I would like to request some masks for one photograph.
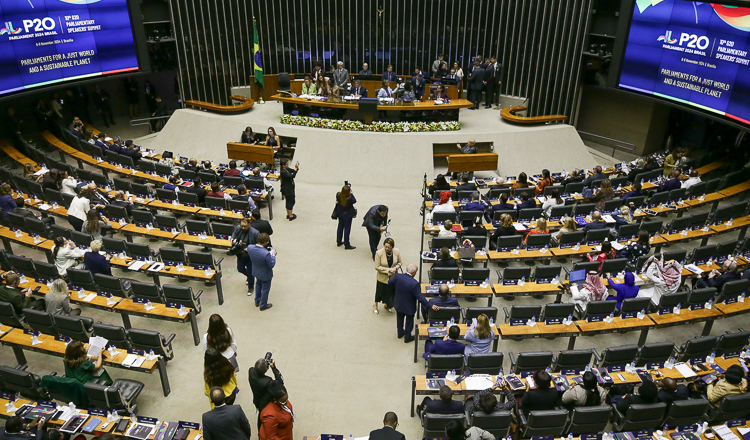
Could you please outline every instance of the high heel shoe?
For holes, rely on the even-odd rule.
[[[379,315],[378,305],[379,304],[375,303],[373,305],[373,313],[377,315],[378,313]]]

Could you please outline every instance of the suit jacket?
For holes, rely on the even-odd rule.
[[[671,179],[667,180],[660,185],[658,191],[656,192],[665,192],[681,188],[681,182],[678,177],[674,179]]]
[[[20,289],[11,287],[4,284],[0,286],[0,301],[8,302],[12,304],[15,310],[19,315],[23,316],[22,310],[29,307],[31,303],[34,299],[31,297],[27,297],[22,293]]]
[[[202,417],[203,437],[207,440],[230,440],[249,439],[251,435],[251,428],[247,417],[239,404],[235,405],[225,405],[219,406],[203,414]]]
[[[258,219],[260,220],[255,220],[250,224],[251,228],[255,228],[259,233],[267,233],[269,236],[273,234],[273,230],[271,225],[267,220]]]
[[[466,350],[466,345],[458,341],[450,339],[447,340],[439,339],[434,342],[430,348],[429,353],[436,354],[464,354],[465,348]]]
[[[464,183],[462,183],[458,185],[457,184],[456,191],[477,191],[477,187],[474,183],[468,182]]]
[[[125,208],[128,214],[128,215],[132,215],[133,205],[123,200],[114,200],[110,203],[114,206],[117,206]]]
[[[283,385],[283,378],[278,369],[274,368],[272,369],[275,379],[265,375],[259,375],[253,366],[248,371],[249,382],[253,395],[253,403],[259,411],[263,409],[270,402],[271,398],[269,394],[269,389],[274,382],[279,383]]]
[[[459,307],[459,303],[457,298],[451,297],[444,298],[439,296],[434,298],[429,299],[427,308],[423,306],[422,308],[422,313],[424,317],[428,317],[429,313],[428,308],[431,308],[433,305],[437,305],[439,307]]]
[[[361,70],[357,73],[360,75],[373,75],[372,70],[368,69],[369,70]]]
[[[83,259],[86,270],[91,271],[93,275],[98,273],[111,276],[112,275],[110,262],[102,255],[97,252],[86,252]]]
[[[289,168],[282,169],[280,173],[281,186],[281,190],[282,194],[289,192],[293,192],[295,184],[294,179],[298,171],[293,168]]]
[[[536,200],[532,198],[531,198],[525,202],[519,203],[517,206],[518,211],[522,210],[520,209],[536,208]]]
[[[452,400],[449,402],[444,402],[439,399],[433,399],[426,404],[425,409],[422,413],[439,414],[460,414],[464,412],[464,407],[461,401],[456,400]]]
[[[591,230],[595,230],[604,229],[608,227],[606,222],[602,221],[593,221],[589,223],[586,224],[583,228],[584,231],[587,232]]]
[[[368,92],[366,88],[362,86],[358,87],[354,86],[352,86],[350,90],[350,95],[359,95],[363,98],[367,98],[368,96]]]
[[[384,426],[384,427],[370,432],[369,437],[370,440],[406,440],[404,434],[403,434],[389,426]]]
[[[395,288],[395,296],[393,305],[397,312],[407,315],[414,315],[416,312],[416,302],[419,301],[423,306],[428,307],[428,302],[422,293],[420,284],[415,278],[408,274],[396,274],[387,282]]]
[[[389,267],[388,265],[386,253],[384,248],[377,250],[375,254],[374,264],[377,272],[377,281],[383,283],[388,283],[391,277],[388,271]],[[403,263],[400,256],[400,252],[398,248],[394,248],[392,251],[393,255],[393,266],[390,267],[396,266]]]
[[[394,83],[397,79],[397,76],[395,72],[389,72],[387,71],[383,73],[382,78],[384,80],[393,81]]]
[[[377,210],[380,205],[375,205],[369,209],[363,218],[362,226],[365,227],[370,231],[380,233],[380,229],[379,228],[386,225],[389,218],[380,216]]]
[[[479,67],[472,70],[468,79],[468,90],[482,90],[484,86],[483,82],[485,74],[485,70],[481,67]]]
[[[196,194],[198,198],[198,203],[202,205],[203,204],[205,203],[205,198],[207,194],[207,192],[204,188],[195,186],[186,188],[185,189],[186,192]]]
[[[250,245],[247,249],[250,258],[252,262],[252,275],[256,278],[263,281],[270,281],[273,277],[273,268],[276,262],[276,257],[272,255],[266,248],[258,245]]]
[[[494,80],[496,76],[496,72],[494,64],[490,64],[485,67],[484,81],[488,83],[488,86],[492,80],[493,84],[494,84]]]

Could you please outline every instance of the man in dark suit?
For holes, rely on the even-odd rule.
[[[715,288],[719,291],[726,282],[739,280],[741,277],[737,270],[737,262],[733,259],[728,259],[724,261],[720,270],[711,270],[708,274],[707,278],[699,279],[696,285],[699,288]]]
[[[406,440],[404,434],[403,434],[396,430],[398,423],[398,418],[396,414],[392,412],[387,412],[384,417],[383,424],[384,424],[383,428],[371,431],[369,435],[369,440]]]
[[[120,191],[115,191],[114,199],[111,204],[117,206],[125,208],[129,217],[132,213],[133,207],[132,203],[129,203],[125,198],[124,192]]]
[[[671,174],[671,178],[663,182],[659,187],[657,192],[667,192],[672,190],[681,188],[681,182],[680,177],[681,173],[679,169],[674,169]]]
[[[595,166],[593,170],[593,174],[586,178],[583,182],[585,187],[590,187],[591,183],[595,181],[601,180],[608,179],[608,175],[603,173],[601,166]]]
[[[439,288],[439,297],[431,298],[428,302],[428,308],[422,307],[422,313],[426,323],[428,315],[428,309],[435,305],[439,307],[459,307],[458,299],[450,296],[450,290],[446,284],[441,284]]]
[[[257,209],[252,211],[251,217],[251,221],[250,226],[255,229],[259,231],[259,233],[267,233],[269,236],[273,234],[273,229],[271,225],[268,221],[262,219],[260,210]]]
[[[373,261],[379,244],[382,232],[386,231],[388,222],[388,207],[384,205],[375,205],[368,210],[363,219],[362,226],[366,228],[368,233],[370,245]]]
[[[508,202],[508,197],[506,193],[500,194],[498,203],[493,205],[488,206],[485,215],[485,220],[490,223],[493,220],[495,211],[514,210],[516,209],[515,205]]]
[[[210,398],[215,407],[202,415],[202,429],[204,440],[227,440],[250,439],[251,435],[251,428],[247,417],[239,404],[227,405],[224,403],[225,395],[221,387],[213,387],[210,391]]]
[[[532,208],[536,208],[536,203],[535,199],[531,198],[529,192],[523,192],[520,197],[521,203],[519,203],[516,207],[519,212],[523,209]]]
[[[358,72],[359,75],[373,75],[372,70],[369,69],[369,67],[368,63],[363,63],[362,68],[363,69]]]
[[[5,284],[0,286],[0,301],[11,303],[19,316],[23,316],[23,309],[28,308],[39,310],[45,310],[45,303],[44,299],[36,299],[32,298],[32,292],[31,288],[20,289],[20,276],[16,273],[12,272],[5,276]]]
[[[260,412],[272,400],[270,392],[272,386],[276,383],[284,385],[283,377],[277,368],[272,358],[269,362],[264,358],[256,361],[255,365],[249,369],[248,373],[249,381],[253,395],[253,403],[258,411],[258,429],[261,425]],[[270,367],[274,375],[274,380],[265,375]]]
[[[677,383],[672,377],[665,377],[660,384],[661,389],[658,392],[658,400],[665,403],[669,406],[673,401],[680,400],[687,400],[689,397],[689,391],[686,385]]]
[[[45,425],[46,421],[39,416],[24,428],[22,419],[17,416],[11,416],[7,421],[4,428],[0,428],[0,440],[19,440],[42,439],[46,430]],[[30,432],[28,433],[21,433],[22,430]]]
[[[134,164],[137,166],[139,161],[142,157],[139,147],[134,144],[132,140],[125,140],[125,147],[120,154],[122,154],[133,159]]]
[[[463,354],[466,346],[457,339],[460,337],[460,328],[456,325],[454,325],[449,328],[448,333],[443,339],[438,339],[434,341],[427,340],[425,344],[425,352],[423,355],[424,360],[428,358],[430,354]]]
[[[600,211],[596,210],[591,215],[592,221],[588,223],[583,227],[583,231],[587,232],[591,230],[595,230],[604,229],[608,227],[606,222],[602,219]]]
[[[208,192],[204,189],[202,179],[197,176],[193,181],[193,187],[185,187],[181,188],[186,192],[196,194],[198,198],[198,202],[201,206],[205,204],[205,198]]]
[[[470,181],[470,174],[467,172],[465,172],[460,175],[459,179],[459,183],[456,188],[456,191],[476,191],[477,189],[476,185]]]
[[[494,93],[496,81],[496,74],[495,65],[491,63],[489,59],[487,61],[486,59],[484,81],[483,81],[485,96],[485,108],[487,109],[491,108],[494,103]]]
[[[110,96],[106,89],[102,89],[99,85],[95,85],[95,91],[93,97],[93,101],[95,107],[102,117],[106,127],[110,127],[110,123],[116,125],[113,118],[113,113],[112,106],[110,100]]]
[[[421,100],[424,94],[426,86],[426,82],[421,73],[419,73],[412,77],[413,89],[414,93],[417,100]]]
[[[99,133],[96,137],[94,144],[102,150],[102,156],[105,156],[105,152],[109,150],[109,146],[108,145],[105,141],[106,135],[103,133]]]
[[[484,80],[485,72],[479,63],[475,62],[475,63],[468,79],[468,100],[475,105],[469,109],[478,109],[481,99],[481,94],[484,87]]]
[[[366,98],[368,97],[368,93],[366,88],[361,85],[361,81],[357,79],[357,80],[354,81],[354,85],[351,87],[349,95],[354,96],[358,96],[362,98]]]
[[[276,263],[276,249],[269,251],[266,247],[270,241],[268,234],[264,233],[260,233],[257,238],[256,245],[249,245],[247,249],[248,254],[252,263],[252,276],[256,278],[255,305],[262,311],[269,309],[274,305],[267,302],[270,291],[271,283],[273,276],[273,268]]]
[[[387,69],[383,74],[381,79],[386,80],[390,82],[394,82],[397,81],[397,76],[395,72],[393,70],[393,66],[389,64],[387,67]]]
[[[415,264],[408,264],[406,274],[397,274],[393,277],[389,279],[389,284],[394,287],[395,292],[394,299],[394,307],[397,313],[397,331],[399,339],[403,337],[405,344],[414,341],[414,336],[412,336],[412,330],[414,326],[414,315],[416,312],[416,302],[419,301],[425,308],[430,305],[422,293],[420,284],[415,278],[417,267]],[[439,306],[433,305],[429,308],[433,310],[439,310]]]
[[[433,399],[429,397],[424,397],[422,404],[418,405],[416,409],[421,419],[424,414],[460,414],[464,412],[464,407],[461,401],[457,400],[456,401],[452,400],[453,392],[450,386],[444,385],[439,389],[439,399]]]

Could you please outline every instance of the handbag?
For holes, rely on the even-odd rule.
[[[338,218],[338,214],[337,209],[339,205],[339,203],[337,202],[334,207],[331,215],[331,219],[333,220],[337,220]]]

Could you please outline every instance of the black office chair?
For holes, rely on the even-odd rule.
[[[512,236],[502,236],[498,238],[496,244],[496,248],[498,252],[507,252],[522,247],[524,238],[522,235],[514,235]]]
[[[702,306],[710,300],[715,301],[717,294],[716,288],[701,288],[699,289],[695,289],[690,292],[688,298],[688,303],[691,307],[693,305],[698,305]]]
[[[505,319],[506,324],[512,320],[527,320],[533,317],[536,317],[537,321],[541,321],[542,313],[542,305],[523,305],[515,306],[515,305],[510,308],[509,312],[507,307],[503,307]]]
[[[573,213],[574,205],[567,205],[565,206],[557,206],[552,208],[549,216],[549,220],[554,221],[559,220],[564,217],[572,217]]]
[[[205,201],[206,207],[208,207],[217,210],[221,209],[225,209],[227,208],[226,204],[226,200],[224,198],[216,197],[206,196]]]
[[[630,239],[636,239],[639,231],[639,225],[635,224],[630,224],[626,225],[621,225],[617,231],[618,232],[617,237],[617,242],[624,242]]]
[[[597,432],[603,432],[608,423],[612,413],[612,407],[608,405],[599,405],[601,406],[583,407],[575,407],[572,412],[570,424],[567,431],[575,436],[582,434]]]
[[[679,292],[669,293],[662,295],[659,301],[659,304],[652,308],[654,311],[662,309],[672,309],[678,305],[682,308],[688,308],[688,300],[689,292],[685,291]]]
[[[533,278],[538,281],[541,280],[551,280],[555,278],[555,276],[560,277],[562,270],[562,265],[543,265],[541,266],[536,266],[534,272]]]
[[[709,259],[721,254],[717,253],[717,245],[708,245],[694,248],[692,252],[689,260],[691,264],[701,265],[707,262]]]
[[[716,353],[719,357],[725,353],[734,352],[742,350],[747,347],[750,340],[750,332],[740,329],[739,331],[734,333],[728,332],[719,336],[716,345]]]
[[[571,303],[561,303],[559,304],[551,303],[544,306],[543,318],[545,321],[549,319],[565,319],[571,315],[575,314],[575,304]]]
[[[573,247],[577,244],[582,244],[585,240],[586,232],[581,230],[580,231],[562,232],[558,240],[558,246],[561,248],[568,248]]]
[[[169,190],[162,188],[156,188],[156,198],[161,201],[165,203],[171,203],[177,199],[177,195],[174,190]]]
[[[550,246],[552,238],[551,234],[532,234],[527,236],[526,243],[526,250],[535,250]]]
[[[665,362],[673,355],[676,348],[674,342],[657,342],[655,343],[649,343],[645,344],[639,349],[638,358],[636,361],[636,366],[643,366],[648,364]]]
[[[77,290],[84,289],[85,291],[98,292],[98,289],[93,275],[90,271],[82,269],[68,269],[67,273],[69,282],[69,290]]]
[[[471,373],[472,374],[481,374],[498,375],[502,368],[504,356],[502,352],[493,352],[489,353],[469,353],[466,366]]]
[[[446,437],[445,428],[450,422],[455,421],[463,425],[464,421],[464,414],[441,414],[425,413],[423,419],[423,439],[430,438],[441,438]]]
[[[199,205],[199,198],[197,194],[183,191],[177,194],[178,202],[186,206],[194,207]]]
[[[510,411],[504,410],[499,411],[495,411],[489,414],[485,413],[482,411],[474,411],[468,419],[470,426],[474,426],[489,432],[491,434],[497,439],[507,438],[512,421],[512,416]]]
[[[520,221],[527,221],[540,218],[542,217],[542,208],[527,208],[519,210],[518,219]]]
[[[146,352],[153,350],[155,354],[162,356],[167,361],[172,360],[174,356],[172,345],[172,342],[176,335],[172,333],[169,337],[165,337],[157,331],[138,329],[128,329],[127,332],[128,338],[134,348],[145,350]]]
[[[577,350],[562,350],[554,361],[554,372],[559,372],[563,370],[584,370],[587,365],[592,365],[596,351],[593,349],[579,349]]]
[[[10,302],[0,301],[0,323],[4,325],[13,327],[18,328],[24,328],[24,321],[23,317],[16,312],[14,307]]]
[[[126,330],[124,327],[99,323],[94,323],[92,327],[93,331],[96,336],[100,336],[108,340],[108,345],[114,345],[116,348],[126,350],[132,347],[128,338]]]
[[[12,255],[8,255],[8,260],[14,272],[21,274],[25,276],[30,279],[34,279],[36,274],[34,263],[32,259],[22,256]]]
[[[575,205],[574,212],[574,216],[577,217],[587,216],[591,214],[596,208],[596,204],[592,203],[580,203]]]
[[[583,182],[572,182],[574,183],[569,183],[565,185],[565,194],[581,193],[584,187],[584,186]]]
[[[187,286],[164,284],[162,288],[164,299],[167,303],[176,303],[195,310],[196,315],[200,313],[202,309],[200,299],[203,290],[194,293],[191,286]]]
[[[622,365],[631,363],[638,355],[639,346],[635,345],[624,345],[622,346],[605,348],[597,360],[598,367],[601,368],[607,367],[613,365]]]
[[[0,381],[4,386],[4,391],[20,395],[28,399],[35,400],[49,400],[50,396],[46,390],[41,384],[41,378],[25,370],[27,366],[21,366],[14,368],[0,364]]]
[[[431,268],[429,271],[429,279],[432,281],[447,281],[454,280],[454,283],[459,281],[460,272],[458,268]]]
[[[115,190],[119,190],[125,192],[130,192],[131,190],[131,182],[120,178],[115,177],[112,180]]]
[[[511,351],[508,355],[511,361],[511,367],[510,372],[513,374],[518,374],[522,372],[528,372],[540,370],[543,370],[552,365],[554,358],[552,351],[542,351],[540,352],[519,352],[517,360]]]
[[[429,240],[429,245],[431,249],[435,252],[439,251],[443,247],[450,249],[457,245],[457,238],[445,237],[440,238],[436,237]]]
[[[750,393],[746,393],[724,397],[721,402],[718,408],[710,407],[708,419],[711,423],[718,423],[740,418],[745,418],[750,411]]]
[[[131,280],[97,273],[94,276],[95,282],[99,292],[107,293],[116,297],[127,298],[133,297],[132,296]]]
[[[160,286],[153,283],[149,283],[137,281],[131,281],[131,287],[133,291],[135,297],[150,301],[150,302],[163,303],[165,302],[163,298],[162,290]]]
[[[518,411],[520,435],[523,438],[527,438],[539,436],[548,436],[561,437],[567,424],[568,416],[568,410],[562,409],[557,410],[531,411],[527,416],[523,410]]]
[[[704,358],[715,351],[718,340],[718,336],[702,336],[687,340],[677,351],[678,352],[677,361],[687,361],[696,358]]]
[[[445,307],[441,306],[436,312],[436,310],[428,309],[428,317],[426,317],[428,321],[449,321],[453,318],[455,322],[460,322],[462,312],[460,307],[453,307],[455,306]]]
[[[51,314],[43,311],[28,308],[24,308],[23,313],[25,318],[26,324],[34,330],[45,334],[54,336],[59,334],[58,330],[55,326]]]
[[[467,324],[471,323],[473,319],[477,318],[480,315],[485,314],[488,318],[492,318],[494,322],[497,322],[498,308],[494,307],[466,307],[464,315],[464,323]]]
[[[137,407],[136,400],[139,395],[145,386],[142,382],[128,379],[115,379],[111,386],[102,385],[92,382],[85,383],[84,387],[91,407],[103,410],[110,412],[115,410],[121,415],[125,415],[137,412]]]
[[[621,314],[632,313],[637,313],[643,311],[649,312],[648,311],[651,304],[650,298],[631,298],[623,300],[621,308]]]
[[[596,230],[591,230],[586,233],[586,238],[585,240],[587,245],[591,246],[600,245],[603,241],[609,237],[610,231],[609,229],[594,229]]]
[[[692,425],[696,424],[700,424],[707,419],[710,405],[708,399],[700,398],[701,399],[677,400],[673,401],[670,405],[665,419],[662,425],[671,427]]]
[[[34,261],[35,278],[38,282],[45,283],[53,281],[60,277],[55,265],[45,262],[38,261]]]
[[[229,224],[214,222],[212,225],[212,230],[214,237],[219,239],[230,240],[235,227],[233,224]],[[230,208],[231,206],[234,201],[230,201]]]
[[[593,271],[594,272],[598,272],[601,263],[597,261],[588,261],[584,262],[575,262],[571,271],[584,270],[586,271],[586,273]]]
[[[638,430],[655,429],[659,427],[666,412],[666,403],[661,402],[652,404],[636,404],[630,405],[624,414],[619,411],[616,405],[613,406],[614,420],[613,426],[617,432]]]
[[[128,252],[125,245],[126,241],[121,239],[115,239],[106,237],[102,237],[102,250],[111,255],[124,253]]]
[[[88,344],[89,339],[93,334],[94,329],[93,328],[94,320],[90,318],[72,315],[53,315],[53,322],[59,334]]]
[[[734,298],[747,291],[750,284],[750,280],[744,279],[738,280],[725,282],[721,289],[719,297],[717,298],[717,302],[722,302],[727,299]]]
[[[455,370],[457,374],[462,373],[464,368],[464,354],[429,354],[427,360],[427,373],[446,372]]]
[[[280,72],[278,75],[278,84],[279,88],[278,91],[282,91],[291,92],[291,81],[290,76],[288,72]]]

